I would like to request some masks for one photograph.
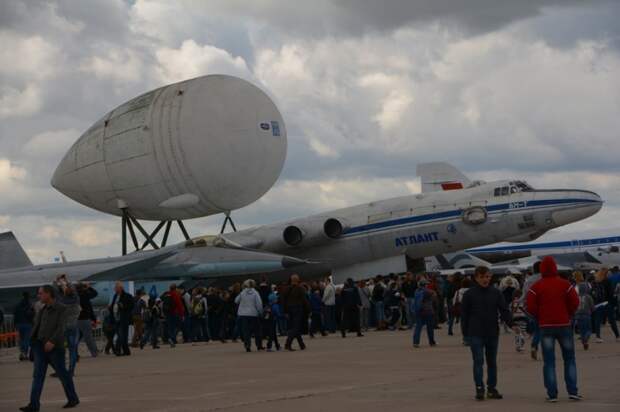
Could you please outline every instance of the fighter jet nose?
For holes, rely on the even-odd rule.
[[[283,268],[290,268],[303,265],[309,263],[304,260],[287,256],[286,256],[282,258],[282,264]]]

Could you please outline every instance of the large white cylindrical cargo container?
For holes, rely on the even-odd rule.
[[[156,220],[189,219],[235,210],[254,202],[270,189],[279,177],[286,157],[287,143],[286,129],[281,115],[274,103],[262,90],[247,81],[227,75],[209,75],[162,87],[135,98],[113,110],[87,130],[70,149],[57,168],[52,179],[52,186],[74,200],[96,210],[122,216],[121,206],[126,208],[137,219]]]

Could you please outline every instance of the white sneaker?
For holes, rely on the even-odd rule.
[[[596,338],[595,341],[597,343],[602,343],[604,342],[603,339],[599,338]]]

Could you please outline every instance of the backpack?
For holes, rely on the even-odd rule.
[[[201,317],[203,316],[205,312],[205,308],[201,298],[194,298],[192,302],[192,315],[197,317]]]
[[[162,298],[162,306],[163,312],[167,315],[171,314],[173,309],[173,305],[172,300],[170,294],[165,294]]]
[[[151,308],[149,308],[147,307],[143,312],[142,317],[144,322],[148,324],[149,324],[152,322],[153,318]]]
[[[453,316],[460,316],[461,310],[461,303],[460,294],[457,292],[455,301],[454,302],[452,306],[452,311],[451,311]]]
[[[425,291],[424,287],[419,287],[416,291],[414,295],[414,309],[416,313],[420,313],[422,311],[425,293]]]

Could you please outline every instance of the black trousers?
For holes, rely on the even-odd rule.
[[[359,308],[356,306],[349,307],[343,307],[342,315],[341,328],[341,332],[344,336],[347,330],[352,332],[361,333],[360,324]]]
[[[276,349],[280,350],[280,345],[277,337],[276,326],[276,321],[271,317],[268,319],[262,319],[262,334],[264,339],[267,339],[267,349],[271,349],[274,344],[275,344]]]
[[[129,321],[127,320],[119,320],[116,325],[116,330],[117,338],[114,352],[117,354],[130,355],[130,351],[128,343]]]
[[[286,344],[287,347],[290,347],[292,343],[296,338],[300,347],[305,347],[302,336],[303,325],[304,319],[304,309],[302,305],[293,305],[288,308],[289,321],[288,324],[288,334]]]
[[[322,317],[321,313],[313,312],[311,315],[310,336],[314,336],[318,331],[322,334],[326,333],[325,332],[325,329],[322,321]]]
[[[262,347],[261,336],[259,326],[259,318],[255,316],[239,316],[238,319],[240,323],[241,336],[244,342],[244,346],[247,348],[251,348],[251,338],[253,334],[255,338],[255,342],[257,349]]]

